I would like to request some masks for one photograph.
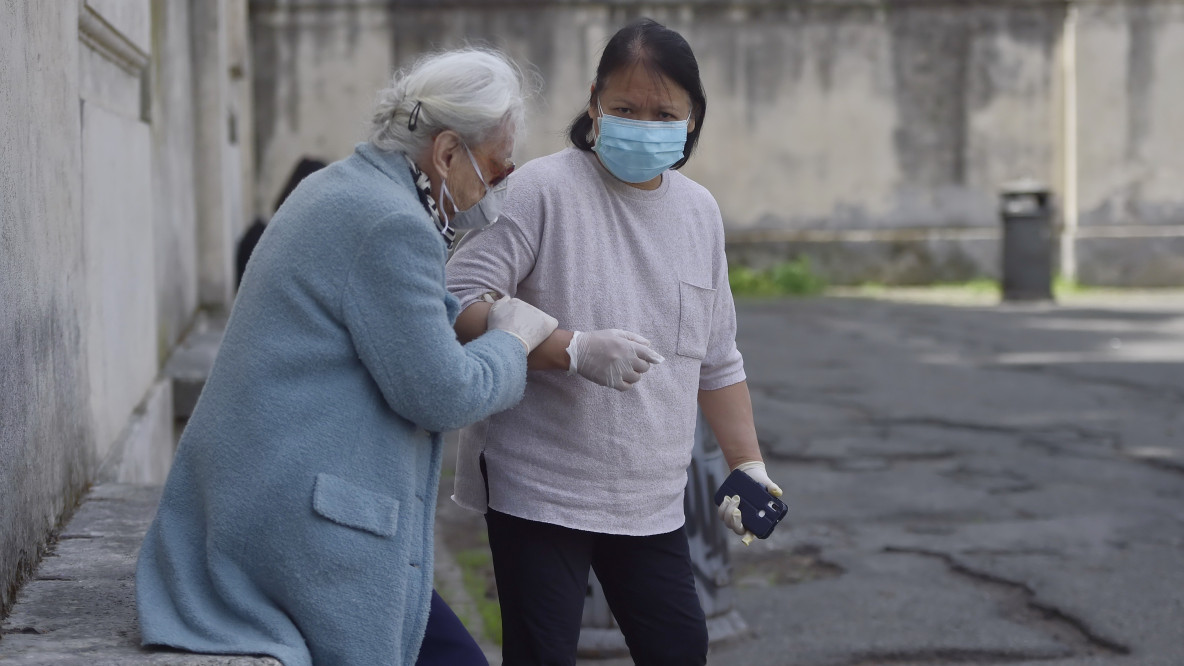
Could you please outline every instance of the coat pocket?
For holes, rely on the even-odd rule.
[[[313,508],[316,513],[325,518],[341,525],[365,531],[383,537],[390,537],[395,534],[397,527],[399,502],[394,498],[371,491],[338,477],[323,472],[316,476],[314,489]]]
[[[703,359],[706,355],[710,336],[715,294],[715,289],[695,285],[681,280],[679,284],[680,310],[677,349],[677,354],[696,359]]]

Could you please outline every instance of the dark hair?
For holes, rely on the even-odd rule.
[[[277,198],[275,205],[276,212],[288,197],[300,183],[305,178],[319,170],[324,168],[328,165],[322,160],[305,156],[297,163],[283,189]]]
[[[648,18],[641,18],[634,21],[619,30],[609,41],[605,47],[598,65],[592,94],[586,107],[594,102],[596,94],[603,88],[608,77],[619,70],[635,64],[642,64],[653,72],[661,74],[685,89],[690,96],[695,126],[688,134],[682,158],[671,167],[677,170],[688,161],[699,138],[706,112],[706,100],[696,59],[687,41],[678,33]],[[593,128],[593,121],[586,109],[572,121],[568,131],[569,139],[575,147],[585,151],[592,151],[591,133]]]
[[[235,262],[236,266],[236,289],[240,286],[249,260],[262,236],[266,225],[262,218],[257,217],[253,222],[244,232],[237,245]],[[327,166],[325,162],[319,159],[307,157],[303,157],[294,168],[289,178],[275,203],[276,212],[304,178]]]

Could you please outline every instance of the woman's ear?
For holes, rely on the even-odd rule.
[[[596,89],[594,84],[590,86],[590,94],[588,112],[588,116],[594,120],[599,116],[596,100]]]
[[[461,143],[459,136],[451,130],[443,130],[433,139],[430,158],[435,169],[442,179],[448,174]]]

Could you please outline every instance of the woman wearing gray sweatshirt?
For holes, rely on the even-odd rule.
[[[645,18],[621,29],[606,45],[588,103],[569,131],[573,147],[529,163],[514,174],[499,222],[464,238],[447,267],[447,285],[463,307],[456,328],[463,341],[483,332],[488,306],[479,299],[490,291],[519,298],[558,318],[559,328],[529,356],[530,377],[521,404],[462,430],[454,499],[462,506],[485,513],[502,611],[504,664],[574,664],[589,569],[595,570],[636,664],[704,664],[708,637],[694,582],[684,525],[683,499],[698,407],[704,412],[732,469],[742,469],[777,496],[782,492],[766,475],[758,445],[742,358],[735,344],[736,316],[727,276],[722,218],[712,194],[677,171],[691,156],[705,117],[706,102],[693,52],[681,35]],[[734,507],[725,504],[720,517],[738,534],[745,533]]]

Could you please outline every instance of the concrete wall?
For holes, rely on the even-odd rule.
[[[199,302],[208,307],[227,307],[232,303],[234,291],[234,246],[246,224],[245,215],[242,144],[250,144],[250,115],[241,108],[248,63],[243,45],[246,38],[231,36],[246,29],[245,0],[202,0],[190,4],[190,24],[193,31],[194,103],[197,109],[196,138],[197,161],[205,167],[197,170],[197,197],[199,264]]]
[[[258,185],[255,191],[254,212],[266,219],[274,212],[275,202],[296,163],[305,155],[333,161],[349,154],[356,143],[365,139],[376,91],[385,85],[395,68],[391,13],[383,3],[346,1],[327,9],[282,3],[272,6],[251,3],[251,24],[253,71],[253,99],[257,121],[255,153]]]
[[[0,380],[5,388],[0,392],[0,611],[13,597],[12,582],[36,560],[45,536],[62,512],[76,501],[88,477],[94,443],[90,412],[89,368],[86,354],[88,317],[82,222],[81,129],[79,114],[79,72],[78,9],[74,3],[0,2],[0,137]]]
[[[1079,192],[1077,230],[1077,261],[1082,281],[1109,284],[1184,285],[1184,231],[1184,123],[1180,123],[1184,91],[1184,2],[1089,3],[1081,7],[1076,38]]]
[[[200,126],[228,128],[226,109],[242,94],[249,74],[244,57],[236,78],[230,67],[207,71],[209,43],[236,44],[246,53],[246,0],[220,0],[227,15],[216,20],[212,31],[194,29],[195,3],[178,0],[84,0],[80,2],[0,2],[0,376],[6,388],[0,395],[0,613],[7,607],[23,574],[35,563],[49,535],[94,480],[162,483],[173,455],[172,386],[160,369],[197,313],[202,280],[231,284],[232,266],[201,267],[202,251],[230,257],[245,214],[241,158],[225,129],[204,154],[196,137]],[[224,214],[199,217],[199,175],[211,172],[223,184],[218,202]],[[193,103],[199,72],[228,92],[226,105],[207,110]],[[232,293],[206,301],[216,307],[228,307]],[[249,124],[238,130],[239,141],[253,144]],[[220,239],[221,246],[200,243],[203,238]]]
[[[652,2],[494,1],[251,0],[258,118],[258,213],[267,214],[293,163],[304,153],[342,158],[362,136],[374,93],[390,71],[425,50],[469,43],[493,43],[542,74],[545,85],[516,156],[521,161],[562,148],[564,128],[584,102],[600,49],[615,29],[635,16],[649,15],[684,33],[697,53],[710,103],[700,150],[684,171],[714,191],[729,228],[733,259],[763,264],[806,253],[837,280],[920,281],[963,279],[998,273],[997,191],[1003,182],[1022,177],[1040,178],[1060,194],[1076,191],[1072,204],[1080,210],[1081,279],[1113,284],[1184,283],[1184,270],[1173,252],[1165,251],[1152,272],[1125,250],[1156,242],[1126,235],[1104,252],[1093,251],[1096,224],[1156,225],[1159,236],[1184,237],[1184,215],[1179,200],[1181,125],[1169,122],[1176,102],[1184,101],[1184,81],[1170,64],[1183,62],[1184,0],[865,2],[849,0]],[[1066,51],[1065,33],[1071,6],[1076,13],[1077,45]],[[1069,136],[1066,113],[1079,109],[1079,128]]]
[[[152,0],[151,11],[152,68],[150,85],[154,92],[150,111],[153,154],[153,207],[157,290],[158,350],[163,352],[176,344],[187,327],[198,304],[197,263],[193,249],[197,244],[196,198],[194,188],[196,163],[195,130],[196,115],[193,103],[192,42],[189,31],[189,2],[185,0]]]
[[[111,449],[135,406],[141,402],[157,368],[154,238],[150,128],[144,110],[143,76],[151,47],[149,5],[145,2],[81,5],[79,23],[84,46],[80,51],[82,150],[82,223],[87,311],[87,350],[96,459],[102,460]],[[118,11],[108,17],[98,12],[106,5]]]

